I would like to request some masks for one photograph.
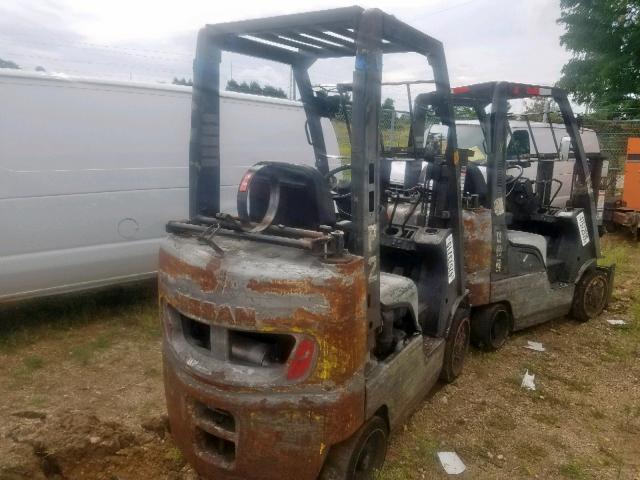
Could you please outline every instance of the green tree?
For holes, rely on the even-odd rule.
[[[231,79],[227,82],[226,89],[228,91],[238,92],[240,87],[240,86],[237,81]]]
[[[249,85],[249,93],[256,95],[262,95],[263,93],[262,87],[260,86],[258,82],[255,81],[251,81]]]
[[[277,88],[270,85],[266,85],[262,88],[259,83],[255,81],[250,82],[250,85],[243,81],[240,85],[236,80],[231,79],[227,81],[226,90],[231,91],[278,98],[287,98],[286,93],[281,88]]]
[[[392,119],[395,115],[395,106],[393,98],[386,98],[382,104],[382,122],[383,128],[390,128]]]
[[[175,85],[188,86],[192,86],[193,84],[192,80],[190,79],[180,78],[174,77],[172,83]]]
[[[262,94],[265,96],[279,98],[287,98],[286,94],[281,88],[277,88],[270,85],[265,85],[262,90]]]
[[[0,68],[15,69],[20,69],[20,66],[14,62],[6,60],[1,59],[0,57]]]
[[[566,33],[561,36],[561,43],[574,55],[563,68],[559,85],[570,91],[577,101],[591,105],[594,109],[606,112],[607,117],[640,118],[640,0],[561,0],[561,16],[557,21],[566,28]]]
[[[477,120],[477,116],[475,111],[473,107],[465,106],[454,106],[454,113],[456,120]]]

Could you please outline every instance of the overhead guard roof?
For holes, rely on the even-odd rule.
[[[442,49],[441,42],[377,9],[365,11],[361,6],[348,7],[319,11],[208,25],[204,28],[204,32],[210,40],[222,50],[258,57],[279,62],[293,64],[303,61],[311,61],[322,58],[352,57],[356,55],[356,35],[363,14],[378,15],[382,18],[382,53],[415,52],[425,55]]]

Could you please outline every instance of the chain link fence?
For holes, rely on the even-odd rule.
[[[617,120],[598,120],[586,117],[582,119],[582,127],[594,130],[597,134],[602,152],[609,161],[609,168],[606,182],[607,194],[613,196],[617,195],[621,192],[624,175],[624,164],[626,159],[627,143],[629,137],[640,137],[640,120],[625,121]],[[380,118],[382,141],[385,149],[407,148],[410,126],[410,117],[409,112],[392,109],[382,109]],[[346,110],[340,109],[332,120],[337,137],[341,156],[350,157],[351,153],[351,145],[349,139],[349,127],[351,119],[351,111],[349,105]]]
[[[380,127],[382,139],[381,140],[385,150],[406,149],[408,145],[411,120],[409,112],[392,109],[382,109],[380,115]],[[341,155],[349,157],[351,153],[351,145],[349,139],[349,133],[351,121],[351,110],[349,106],[345,110],[340,109],[336,114],[332,121],[337,137]]]
[[[581,126],[592,129],[596,132],[600,143],[601,151],[609,160],[609,168],[607,182],[607,194],[613,196],[617,195],[621,192],[624,175],[624,166],[626,158],[627,142],[629,137],[640,137],[640,120],[628,121],[604,120],[597,120],[589,118],[584,118]]]

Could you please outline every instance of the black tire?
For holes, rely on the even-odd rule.
[[[577,284],[570,313],[571,317],[581,322],[585,322],[599,315],[606,306],[608,290],[608,279],[606,274],[594,268],[585,272]]]
[[[378,416],[374,416],[366,422],[347,440],[331,447],[319,478],[323,480],[371,480],[381,468],[385,460],[389,436],[388,426],[384,419]]]
[[[478,347],[486,351],[494,351],[499,349],[505,344],[512,329],[512,323],[511,314],[508,307],[503,304],[499,303],[479,308],[472,314],[471,325],[471,334],[472,342]]]
[[[614,233],[620,230],[618,225],[612,221],[605,221],[604,224],[606,232],[607,233]]]
[[[451,383],[462,373],[465,357],[469,346],[471,334],[471,327],[467,310],[459,309],[456,313],[447,338],[445,349],[444,362],[440,377],[441,380],[447,383]]]
[[[598,225],[598,233],[599,237],[603,237],[607,232],[607,229],[605,225]]]

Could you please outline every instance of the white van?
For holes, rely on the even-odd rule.
[[[190,134],[191,89],[186,87],[64,78],[3,69],[0,74],[0,215],[0,302],[23,298],[81,290],[152,277],[156,269],[158,245],[168,219],[188,218],[188,154]],[[223,159],[221,202],[223,211],[234,211],[238,182],[248,167],[261,160],[314,164],[313,148],[307,142],[304,127],[305,117],[301,104],[292,101],[227,92],[221,94],[221,155]],[[337,140],[329,121],[324,126],[328,154],[338,154]]]
[[[575,159],[570,153],[570,140],[564,124],[552,124],[553,132],[549,123],[541,122],[530,122],[531,131],[525,120],[508,120],[511,131],[523,130],[528,132],[530,141],[530,153],[535,156],[536,150],[543,155],[553,155],[557,157],[554,161],[553,178],[562,182],[552,205],[558,207],[565,207],[570,197],[575,163]],[[470,161],[481,162],[487,158],[484,143],[484,137],[479,122],[475,120],[458,120],[456,124],[458,147],[472,150],[474,154]],[[581,137],[587,158],[601,155],[600,145],[595,131],[584,127],[581,131]],[[605,182],[602,182],[601,187],[596,197],[598,219],[601,224],[605,195]],[[536,179],[538,165],[536,158],[531,161],[531,166],[525,169],[523,174],[525,178]],[[602,178],[606,180],[608,172],[608,161],[604,159],[602,169]],[[554,193],[559,186],[555,185],[551,188]],[[441,128],[435,124],[433,128]],[[484,167],[480,169],[484,172]]]

